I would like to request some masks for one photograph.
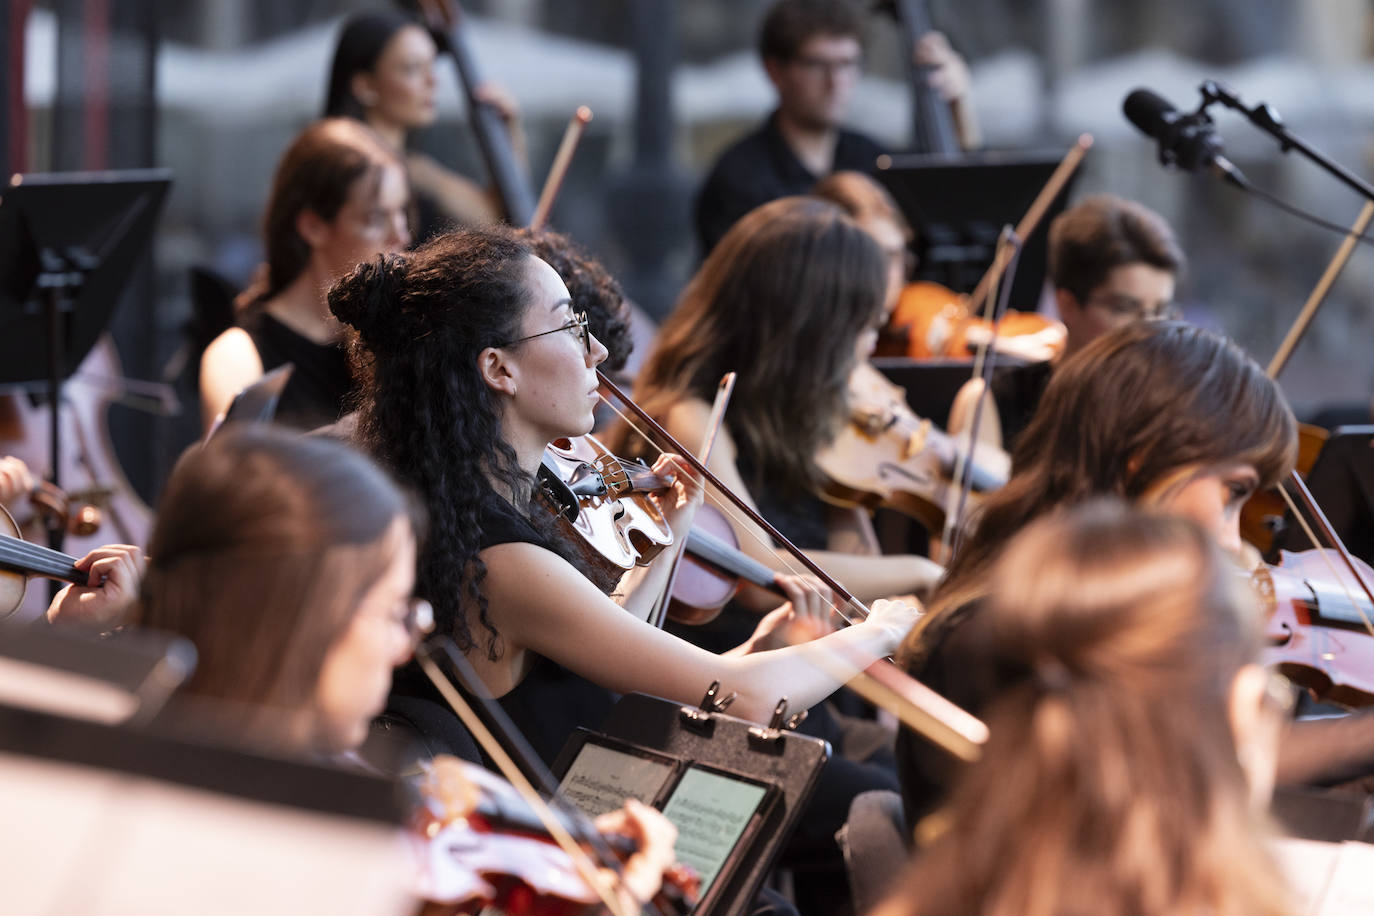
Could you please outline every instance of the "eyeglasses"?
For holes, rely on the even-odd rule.
[[[862,59],[858,57],[830,59],[810,56],[793,57],[789,63],[804,73],[807,77],[814,78],[825,76],[833,78],[842,77],[852,77],[858,73],[862,64]]]
[[[1153,306],[1131,296],[1107,294],[1090,297],[1084,305],[1101,307],[1116,317],[1140,320],[1175,320],[1181,316],[1181,310],[1172,303],[1160,303]]]
[[[585,311],[574,313],[573,321],[557,328],[513,340],[501,345],[503,347],[509,347],[530,340],[559,332],[576,330],[587,354],[591,355],[591,347],[590,343],[591,337],[587,315]]]

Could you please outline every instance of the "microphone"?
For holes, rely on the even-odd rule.
[[[1132,92],[1124,99],[1123,112],[1128,120],[1143,133],[1158,141],[1160,163],[1189,171],[1205,169],[1244,190],[1249,190],[1250,184],[1239,168],[1223,155],[1223,144],[1216,132],[1211,118],[1203,111],[1190,114],[1180,113],[1168,100],[1143,87]]]

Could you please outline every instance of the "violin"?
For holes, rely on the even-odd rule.
[[[1374,605],[1334,549],[1314,549],[1296,553],[1281,551],[1279,566],[1259,566],[1251,578],[1266,610],[1264,662],[1307,690],[1317,699],[1357,708],[1374,702]],[[1374,581],[1374,569],[1357,559],[1353,560],[1367,581]]]
[[[1010,474],[1010,455],[988,444],[979,444],[972,454],[966,445],[913,412],[899,392],[870,366],[861,365],[850,378],[850,418],[834,439],[817,454],[815,463],[828,480],[822,497],[838,506],[889,507],[918,520],[931,532],[941,532],[960,490],[956,473],[971,474],[971,498],[976,506],[980,495],[1004,485]]]
[[[996,323],[970,313],[967,297],[936,283],[920,281],[906,285],[888,323],[907,338],[906,356],[917,359],[950,358],[967,358],[974,347],[994,340],[997,353],[1036,362],[1054,358],[1063,351],[1068,332],[1061,322],[1033,312],[1009,311]]]
[[[19,527],[7,510],[0,506],[0,618],[7,616],[19,608],[25,597],[28,579],[34,576],[83,585],[88,584],[90,574],[75,567],[76,558],[61,552],[27,542],[22,538]]]
[[[590,885],[567,852],[553,841],[549,828],[511,784],[482,767],[442,754],[424,765],[418,779],[407,783],[416,803],[410,825],[421,863],[420,894],[433,904],[447,905],[441,912],[474,912],[485,907],[532,916],[572,916],[602,902],[601,894]],[[700,897],[700,879],[690,867],[676,863],[663,873],[663,886],[652,902],[665,914],[687,914]],[[640,850],[633,840],[617,834],[600,835],[622,862]],[[572,837],[582,834],[585,823],[554,812],[558,825]]]

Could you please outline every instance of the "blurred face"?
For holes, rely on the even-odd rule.
[[[398,164],[389,163],[365,174],[353,182],[345,202],[332,221],[319,220],[316,216],[302,233],[329,277],[336,279],[345,275],[357,264],[382,254],[401,251],[409,245],[411,238],[408,226],[409,188],[404,172]]]
[[[1259,485],[1259,474],[1253,466],[1243,463],[1228,463],[1207,467],[1193,466],[1182,468],[1149,488],[1141,500],[1146,506],[1190,519],[1212,534],[1222,548],[1234,553],[1241,552],[1239,521],[1241,507]]]
[[[371,72],[358,74],[353,85],[353,93],[364,109],[369,120],[404,129],[420,128],[432,124],[436,117],[435,90],[435,62],[437,50],[428,33],[418,26],[408,26],[401,29],[388,41]]]
[[[559,437],[584,435],[592,429],[598,383],[595,368],[608,356],[606,348],[593,336],[578,327],[575,307],[562,279],[549,264],[533,256],[526,264],[526,280],[531,295],[522,320],[520,338],[527,338],[504,348],[510,355],[511,376],[516,388],[511,407],[516,417],[547,442]]]
[[[369,723],[383,708],[390,688],[393,669],[409,659],[412,649],[410,597],[414,587],[416,555],[415,539],[408,520],[396,518],[381,542],[394,556],[385,574],[368,590],[346,630],[327,653],[317,685],[314,706],[315,715],[315,749],[334,752],[356,748],[366,739]]]
[[[1068,331],[1067,353],[1075,352],[1102,334],[1136,320],[1155,320],[1170,317],[1176,281],[1172,273],[1142,262],[1116,266],[1109,272],[1105,281],[1082,302],[1066,290],[1059,290],[1057,296],[1061,317]]]
[[[908,280],[908,268],[912,259],[905,237],[900,226],[892,220],[879,216],[870,216],[859,222],[860,227],[875,240],[885,255],[887,266],[887,292],[885,302],[884,315],[890,317]]]
[[[780,111],[789,119],[812,130],[831,129],[839,125],[845,114],[860,74],[862,59],[860,42],[854,36],[815,35],[803,43],[794,57],[786,60],[767,60],[765,68],[778,93]]]

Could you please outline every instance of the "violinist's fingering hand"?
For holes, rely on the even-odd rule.
[[[833,592],[820,580],[811,576],[794,576],[778,574],[775,582],[790,600],[761,618],[750,640],[751,651],[767,651],[816,639],[833,631],[833,615],[834,599]]]
[[[112,627],[120,623],[136,597],[146,568],[146,560],[139,548],[131,545],[105,545],[89,552],[75,563],[77,569],[88,572],[87,585],[69,584],[59,591],[48,608],[47,619],[53,623],[72,623],[100,627]]]
[[[17,498],[31,491],[34,486],[33,478],[27,466],[21,459],[11,456],[0,457],[0,504],[8,504]]]
[[[681,457],[670,453],[663,453],[652,466],[653,473],[659,476],[673,478],[673,486],[668,491],[654,495],[671,528],[676,532],[682,524],[682,531],[688,530],[697,508],[704,502],[705,487],[703,478]]]
[[[625,863],[621,875],[625,885],[633,896],[636,906],[652,899],[661,890],[664,872],[676,862],[675,844],[678,832],[676,827],[660,812],[632,798],[628,798],[623,808],[597,817],[594,824],[601,833],[619,833],[637,842],[638,849]]]

